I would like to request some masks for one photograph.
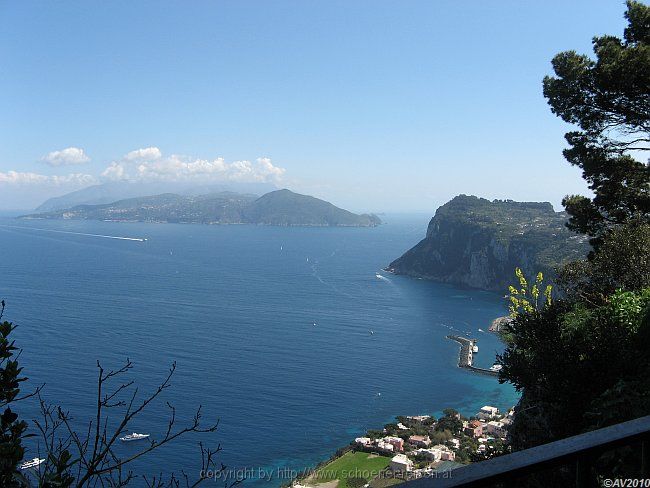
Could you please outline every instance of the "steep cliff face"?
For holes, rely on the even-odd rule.
[[[490,201],[472,196],[460,195],[439,208],[429,224],[425,238],[386,268],[390,272],[488,290],[505,291],[513,281],[515,268],[520,266],[528,276],[540,271],[551,275],[555,267],[568,260],[583,257],[588,251],[586,240],[569,232],[564,226],[566,214],[554,212],[550,203],[502,201]]]

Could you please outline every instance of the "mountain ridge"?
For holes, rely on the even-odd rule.
[[[373,227],[382,223],[378,216],[371,214],[355,214],[335,206],[329,202],[283,189],[270,192],[261,196],[231,192],[221,192],[202,195],[181,195],[174,193],[163,193],[156,195],[123,199],[109,203],[93,205],[84,204],[65,209],[24,215],[20,218],[29,219],[72,219],[185,223],[230,224],[256,224],[280,226],[330,226]]]
[[[41,213],[67,209],[80,205],[92,205],[109,204],[121,200],[147,196],[154,196],[165,193],[171,193],[194,196],[213,193],[229,192],[261,195],[278,189],[275,185],[268,183],[243,183],[235,182],[204,184],[198,184],[194,182],[152,182],[148,183],[121,181],[113,181],[87,187],[59,196],[50,198],[35,208],[34,212]]]

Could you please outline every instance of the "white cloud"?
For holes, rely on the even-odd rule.
[[[198,159],[180,155],[171,155],[165,158],[157,147],[150,147],[129,152],[119,161],[112,162],[101,174],[102,178],[109,180],[151,181],[183,181],[194,180],[202,182],[209,181],[268,182],[279,182],[286,170],[274,165],[269,158],[259,158],[253,162],[245,160],[228,163],[221,157],[212,160],[204,159]]]
[[[51,166],[77,165],[86,163],[90,161],[90,157],[85,153],[83,149],[74,147],[70,147],[57,151],[52,151],[42,158],[42,160]]]
[[[29,172],[23,172],[9,171],[7,172],[0,172],[0,184],[28,186],[33,186],[37,185],[44,186],[86,186],[97,182],[96,178],[91,175],[79,173],[75,173],[66,175],[45,175]]]
[[[265,158],[259,158],[256,160],[260,173],[265,176],[268,177],[280,179],[286,171],[285,169],[273,165],[270,158],[263,157]]]
[[[125,174],[125,170],[124,165],[116,162],[112,162],[101,174],[100,177],[110,180],[120,180],[124,179]]]
[[[149,147],[147,148],[141,148],[130,152],[123,157],[124,160],[129,161],[143,161],[147,160],[150,161],[160,159],[162,156],[160,149],[156,147]]]

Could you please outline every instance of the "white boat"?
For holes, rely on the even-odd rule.
[[[45,459],[37,458],[33,458],[32,460],[24,462],[24,463],[20,465],[20,470],[25,470],[29,469],[36,468],[45,461]]]
[[[121,441],[126,442],[134,441],[148,438],[151,435],[147,434],[143,434],[135,433],[134,431],[134,433],[126,435],[126,436],[120,438]]]
[[[491,371],[497,372],[500,371],[502,369],[502,365],[498,364],[495,364],[488,369]]]
[[[477,345],[474,345],[472,348],[472,352],[474,353],[478,353],[479,349]]]

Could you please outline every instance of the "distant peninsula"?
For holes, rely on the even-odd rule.
[[[230,192],[220,192],[201,195],[182,195],[170,193],[119,200],[111,203],[91,205],[77,205],[69,208],[26,215],[20,218],[27,219],[67,219],[177,223],[234,224],[254,224],[280,226],[325,226],[348,227],[373,227],[381,224],[380,218],[373,214],[356,214],[337,207],[329,202],[283,189],[267,193],[260,197],[255,195]]]
[[[438,208],[428,227],[425,238],[389,265],[386,270],[394,273],[493,291],[506,291],[509,284],[513,283],[515,267],[520,267],[529,277],[540,271],[552,275],[556,267],[569,260],[581,259],[589,252],[587,237],[575,235],[564,227],[568,216],[563,212],[555,212],[551,204],[546,202],[517,202],[510,200],[496,200],[492,201],[474,196],[460,195]]]

